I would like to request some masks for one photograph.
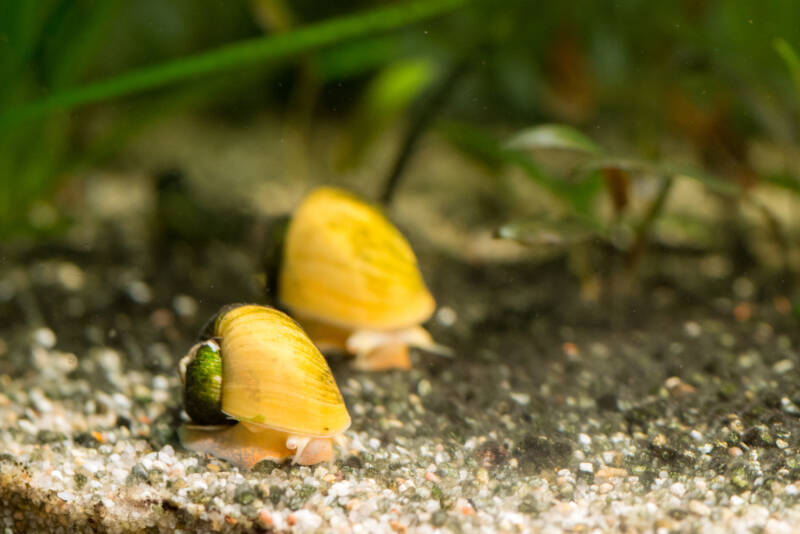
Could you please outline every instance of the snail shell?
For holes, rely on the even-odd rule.
[[[213,338],[219,342],[219,350],[214,352],[214,342],[197,345],[183,363],[187,412],[197,425],[184,426],[180,434],[185,448],[215,455],[247,469],[264,458],[280,461],[294,455],[294,462],[305,464],[328,460],[332,457],[332,441],[349,427],[350,418],[341,395],[326,361],[298,324],[277,309],[257,305],[242,305],[221,311],[213,325]],[[218,379],[213,375],[214,364],[197,358],[213,359],[215,353],[221,357],[221,372]],[[232,426],[211,426],[218,422],[217,415],[239,422]],[[218,383],[220,414],[214,414],[214,387]]]
[[[424,282],[414,253],[405,238],[376,208],[341,190],[325,187],[312,192],[298,207],[291,218],[286,234],[279,280],[279,299],[308,330],[315,342],[356,354],[358,366],[370,369],[409,367],[408,350],[409,340],[422,346],[436,347],[428,334],[419,325],[431,316],[435,308],[435,302]],[[367,332],[375,343],[351,343],[350,336],[359,332]]]

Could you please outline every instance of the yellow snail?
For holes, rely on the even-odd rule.
[[[211,338],[194,346],[180,364],[180,372],[184,385],[184,405],[193,422],[182,426],[179,433],[182,443],[187,449],[219,457],[247,470],[264,459],[280,462],[292,457],[294,463],[309,465],[332,460],[334,443],[350,425],[350,417],[333,376],[324,358],[302,329],[284,313],[269,307],[254,305],[238,305],[222,309],[210,327]]]
[[[355,364],[359,369],[376,370],[396,368],[409,369],[411,365],[408,353],[408,346],[416,346],[430,351],[449,354],[449,349],[433,342],[429,333],[420,324],[429,319],[435,309],[435,301],[422,279],[415,255],[403,235],[375,208],[346,192],[323,186],[307,196],[292,215],[285,233],[277,284],[278,299],[306,329],[313,340],[323,350],[338,349],[356,356]]]

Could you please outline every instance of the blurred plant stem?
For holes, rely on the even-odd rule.
[[[800,58],[792,46],[784,39],[780,38],[776,38],[773,43],[774,48],[784,61],[788,69],[797,93],[798,99],[800,99]]]
[[[454,64],[436,87],[431,90],[411,118],[399,150],[380,196],[380,202],[386,206],[390,205],[403,173],[419,140],[445,106],[447,100],[459,81],[468,71],[475,58],[471,55],[468,55]]]
[[[674,182],[674,176],[668,176],[662,179],[662,183],[654,200],[641,221],[636,228],[634,240],[626,255],[626,265],[629,271],[634,272],[639,265],[647,244],[654,224],[663,211],[665,206]]]

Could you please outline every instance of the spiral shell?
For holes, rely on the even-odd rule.
[[[329,437],[339,434],[348,428],[350,419],[343,400],[326,360],[297,323],[280,311],[265,306],[245,305],[233,309],[218,317],[215,326],[215,336],[221,339],[220,344],[222,355],[222,411],[236,420],[289,433],[314,437]]]
[[[416,325],[428,319],[435,309],[435,303],[422,278],[415,255],[405,238],[378,210],[346,192],[324,186],[312,192],[295,211],[288,227],[279,282],[279,299],[299,317],[313,319],[348,329],[393,330]]]
[[[349,426],[351,418],[325,359],[297,323],[278,310],[260,305],[240,305],[222,309],[213,325],[211,334],[213,339],[196,345],[181,363],[181,373],[184,380],[186,409],[195,424],[185,425],[180,430],[181,442],[190,450],[212,454],[247,469],[263,459],[280,461],[293,456],[296,463],[311,464],[329,460],[333,453],[333,443]],[[217,423],[237,423],[231,426],[222,426]]]

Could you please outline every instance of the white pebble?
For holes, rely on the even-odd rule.
[[[75,498],[74,494],[72,492],[68,491],[62,491],[57,493],[57,496],[62,500],[66,502],[70,502],[74,500]]]
[[[510,523],[512,525],[522,525],[524,521],[524,517],[522,514],[514,512],[508,512],[501,514],[500,519],[501,523],[504,522]]]
[[[453,309],[447,306],[443,306],[436,312],[436,318],[437,322],[443,326],[449,327],[455,324],[457,320],[457,312]]]
[[[129,411],[132,406],[130,399],[124,395],[120,393],[114,393],[112,398],[118,410],[125,411]]]
[[[426,379],[421,379],[417,386],[417,392],[420,397],[423,397],[430,393],[432,389],[431,383]]]
[[[293,516],[296,522],[296,529],[299,531],[315,531],[322,525],[322,518],[315,513],[309,510],[300,510],[293,512]]]
[[[93,461],[88,461],[82,464],[82,468],[91,474],[96,474],[102,467],[102,462],[95,460]]]
[[[779,374],[783,374],[787,372],[792,370],[794,366],[794,362],[790,359],[783,359],[773,364],[773,371]]]
[[[18,424],[19,428],[28,434],[35,435],[38,431],[37,427],[31,422],[25,419],[19,419]]]
[[[578,436],[578,442],[582,445],[587,447],[591,445],[592,441],[590,436],[584,433],[580,433]]]
[[[697,322],[693,321],[687,321],[684,325],[684,330],[686,335],[691,338],[696,338],[700,336],[702,332],[702,328]]]
[[[710,515],[711,511],[709,507],[700,501],[696,500],[691,500],[688,507],[690,512],[700,516],[706,516]]]
[[[157,375],[153,377],[152,384],[152,389],[157,390],[167,390],[169,387],[169,381],[165,376],[161,375]]]
[[[791,534],[792,532],[796,532],[795,528],[791,525],[785,522],[779,521],[775,519],[768,519],[763,531],[764,534]]]
[[[669,492],[678,497],[682,497],[686,491],[684,484],[680,482],[676,482],[670,486]]]
[[[128,284],[126,290],[131,299],[140,304],[147,304],[152,298],[152,293],[148,285],[139,280],[134,280]]]
[[[73,263],[68,262],[64,262],[59,265],[57,272],[57,276],[59,281],[63,287],[69,290],[74,291],[80,290],[84,285],[84,273],[78,266]]]
[[[579,471],[590,474],[593,473],[594,469],[593,464],[589,462],[581,462],[579,465]]]
[[[174,462],[175,458],[175,450],[169,445],[164,446],[158,453],[158,459],[164,463],[164,464],[169,465]]]
[[[334,484],[329,488],[329,494],[333,496],[347,496],[350,494],[351,488],[352,483],[348,481],[342,481]]]
[[[35,342],[42,347],[49,349],[55,347],[57,340],[55,333],[49,328],[45,327],[41,327],[36,329],[33,333],[33,337]]]
[[[518,404],[524,406],[529,404],[530,400],[530,395],[525,393],[511,392],[510,397]]]
[[[194,316],[196,313],[198,308],[197,301],[193,298],[187,295],[178,295],[173,298],[173,307],[175,311],[179,316],[188,317]]]
[[[29,396],[29,400],[33,405],[36,410],[43,413],[47,413],[51,412],[53,407],[51,402],[47,399],[44,393],[38,388],[35,388],[30,391]]]

